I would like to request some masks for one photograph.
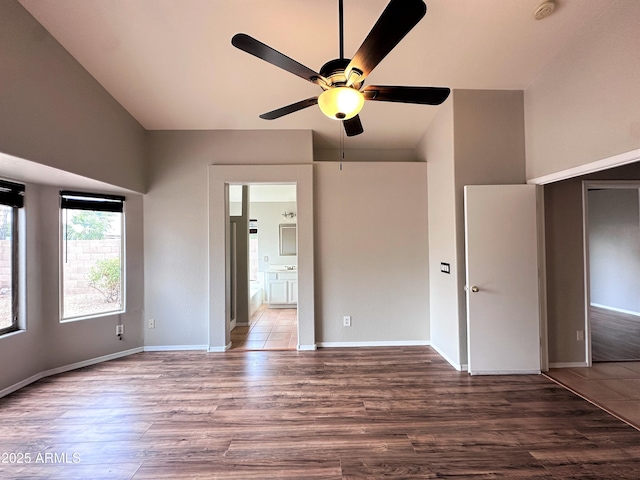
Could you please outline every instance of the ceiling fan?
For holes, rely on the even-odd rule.
[[[344,58],[343,0],[339,0],[339,34],[340,58],[329,61],[323,65],[318,73],[246,34],[240,33],[233,36],[231,44],[242,50],[319,86],[324,91],[318,96],[309,98],[260,115],[261,119],[272,120],[317,104],[325,115],[333,119],[342,120],[347,137],[363,133],[363,127],[358,114],[366,100],[434,105],[438,105],[445,101],[450,92],[450,88],[434,87],[400,86],[364,86],[364,80],[379,63],[407,34],[424,17],[427,8],[423,0],[391,0],[352,59]]]

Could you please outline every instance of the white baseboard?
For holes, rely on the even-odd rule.
[[[143,347],[136,347],[136,348],[110,354],[59,367],[41,372],[30,377],[22,381],[8,387],[0,391],[0,398],[1,398],[22,388],[40,379],[50,376],[107,361],[138,353],[143,352]]]
[[[491,370],[489,371],[476,371],[470,372],[470,375],[476,376],[485,375],[537,375],[541,374],[541,370]]]
[[[377,341],[375,342],[318,342],[318,347],[325,348],[336,348],[359,347],[386,347],[409,346],[429,346],[431,342],[425,341]]]
[[[588,366],[587,362],[558,362],[554,363],[550,363],[548,368],[577,368],[588,367]]]
[[[227,351],[231,348],[232,345],[231,341],[230,343],[224,346],[218,347],[205,347],[204,349],[212,353],[223,353]]]
[[[160,345],[158,346],[145,346],[144,349],[145,352],[151,352],[174,351],[207,351],[208,348],[207,345]]]
[[[631,310],[627,310],[609,306],[595,303],[591,303],[591,306],[616,312],[628,314],[636,316],[640,316],[640,312],[633,311]]]
[[[298,351],[313,351],[317,350],[317,346],[316,344],[313,344],[309,345],[298,345],[297,348]]]
[[[436,346],[436,345],[432,344],[430,346],[446,361],[458,371],[467,371],[467,366],[466,364],[462,365],[455,362],[451,359],[440,349]]]

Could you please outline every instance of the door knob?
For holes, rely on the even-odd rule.
[[[479,291],[479,288],[476,286],[472,286],[471,289],[472,292],[475,293]]]

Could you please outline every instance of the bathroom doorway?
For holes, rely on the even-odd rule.
[[[297,224],[296,228],[298,256],[297,307],[298,331],[297,351],[316,350],[315,333],[314,223],[313,164],[272,165],[253,165],[209,165],[209,172],[209,319],[208,352],[225,352],[231,348],[230,291],[229,284],[231,264],[229,253],[230,234],[228,190],[230,185],[269,184],[296,184]]]
[[[231,240],[231,305],[238,314],[231,319],[231,350],[296,350],[298,343],[297,293],[298,289],[297,218],[296,184],[256,184],[245,185],[229,185],[229,206],[231,231],[236,231],[236,238]],[[234,259],[233,253],[244,257]],[[233,268],[240,264],[241,271]],[[234,227],[241,224],[240,229]]]

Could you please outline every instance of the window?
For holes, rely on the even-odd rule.
[[[69,320],[120,312],[124,310],[124,284],[123,251],[124,197],[67,191],[62,191],[60,195],[61,199],[62,246],[61,257],[61,320]]]
[[[19,294],[18,290],[19,282],[19,263],[18,258],[19,254],[18,237],[18,210],[24,206],[24,185],[0,180],[0,335],[18,330]]]

